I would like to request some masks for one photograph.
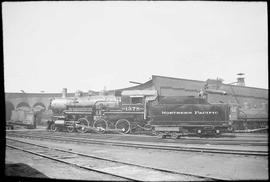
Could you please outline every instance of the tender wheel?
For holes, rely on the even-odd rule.
[[[100,119],[95,121],[93,126],[101,133],[104,133],[108,126],[107,121],[103,119]]]
[[[53,122],[50,126],[50,130],[54,132],[56,132],[58,129],[54,123]]]
[[[120,130],[124,133],[126,134],[130,132],[130,122],[128,120],[124,119],[120,119],[116,122],[115,127],[115,128]]]
[[[76,123],[76,130],[81,133],[84,133],[88,131],[89,123],[87,119],[85,118],[80,118]]]

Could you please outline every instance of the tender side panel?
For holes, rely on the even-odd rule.
[[[149,113],[152,120],[151,125],[178,126],[190,126],[195,125],[193,126],[204,125],[221,125],[229,120],[229,107],[226,105],[220,105],[200,104],[161,104],[150,107]]]

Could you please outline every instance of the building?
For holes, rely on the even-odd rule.
[[[206,85],[211,92],[207,94],[209,104],[210,103],[222,103],[237,104],[244,108],[263,108],[268,111],[268,89],[257,88],[244,86],[243,79],[240,79],[241,83],[236,85],[228,84],[223,84],[221,79],[214,80],[210,79],[203,81],[184,79],[178,78],[168,77],[153,75],[152,79],[140,85],[123,89],[116,90],[116,93],[120,93],[123,90],[132,89],[136,89],[140,90],[145,89],[156,89],[159,96],[197,96]]]
[[[253,109],[251,108],[261,109],[267,112],[268,116],[268,89],[265,89],[245,86],[243,78],[238,79],[239,84],[235,85],[228,84],[224,84],[221,79],[214,80],[210,79],[203,81],[184,79],[153,75],[151,80],[139,85],[131,87],[121,89],[106,91],[106,94],[120,95],[122,90],[140,90],[153,89],[157,90],[159,96],[197,96],[203,88],[212,92],[207,93],[208,103],[224,103],[235,104],[240,105],[243,109]],[[57,97],[61,97],[61,93],[5,93],[6,109],[6,119],[9,120],[10,119],[11,111],[21,106],[25,106],[31,108],[38,106],[42,106],[46,110],[48,110],[50,98]],[[74,96],[74,93],[65,93],[69,96]],[[91,94],[97,94],[96,92],[92,91]],[[82,93],[82,95],[86,95],[89,93]]]

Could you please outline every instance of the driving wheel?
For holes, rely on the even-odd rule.
[[[77,132],[82,133],[84,133],[88,131],[89,122],[88,121],[86,118],[81,118],[77,120],[75,125]]]
[[[95,121],[93,126],[99,131],[97,132],[104,133],[108,126],[107,121],[103,119],[100,119]]]
[[[115,128],[121,130],[121,132],[126,134],[130,132],[130,122],[126,119],[120,119],[116,122],[115,127]]]

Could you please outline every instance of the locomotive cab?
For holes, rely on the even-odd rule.
[[[122,92],[122,111],[127,112],[142,112],[143,116],[143,118],[141,118],[145,120],[149,118],[148,116],[148,112],[149,102],[157,99],[157,91],[155,90],[127,90]]]

